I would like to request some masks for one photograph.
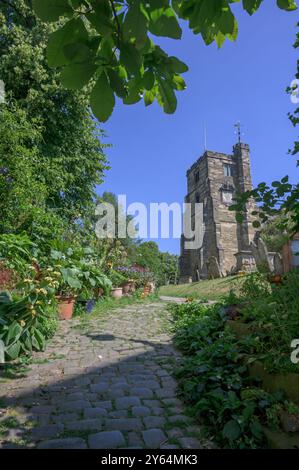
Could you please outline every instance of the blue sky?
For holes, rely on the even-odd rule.
[[[103,127],[107,135],[105,142],[114,145],[106,152],[112,168],[106,175],[105,183],[97,189],[100,195],[104,190],[126,195],[129,203],[137,201],[147,205],[151,202],[182,202],[186,191],[186,169],[203,153],[204,143],[203,125],[206,121],[208,149],[229,153],[237,139],[234,133],[234,123],[240,120],[244,127],[242,140],[250,145],[253,181],[255,185],[263,180],[269,182],[289,174],[294,183],[299,180],[294,158],[286,154],[296,138],[296,132],[286,116],[295,106],[285,92],[286,88],[295,77],[297,54],[293,46],[296,33],[297,12],[285,12],[277,8],[275,0],[265,0],[257,13],[251,17],[236,3],[235,10],[239,23],[239,36],[235,43],[227,41],[219,51],[215,45],[205,46],[200,36],[194,36],[185,26],[182,41],[164,40],[158,41],[170,55],[176,55],[188,64],[189,72],[183,75],[188,89],[178,93],[178,106],[175,115],[166,115],[156,103],[146,109],[143,102],[127,107],[118,101],[112,116]],[[179,239],[157,239],[161,250],[179,254]]]

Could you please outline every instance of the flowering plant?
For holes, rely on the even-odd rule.
[[[153,281],[153,274],[148,270],[144,268],[141,268],[137,266],[133,266],[129,267],[125,266],[117,266],[116,271],[122,274],[125,278],[125,279],[134,281],[136,285],[136,287],[142,287],[144,286],[149,282]]]
[[[52,303],[52,300],[48,298],[48,294],[46,289],[41,288],[34,290],[30,293],[22,297],[18,296],[12,296],[7,292],[0,293],[0,338],[3,342],[5,346],[5,353],[9,359],[16,359],[21,353],[31,354],[33,349],[38,350],[44,350],[46,338],[43,332],[43,325],[49,316],[46,306]]]

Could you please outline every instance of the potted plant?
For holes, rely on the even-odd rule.
[[[115,298],[121,298],[123,294],[123,288],[121,287],[125,280],[126,280],[125,276],[115,270],[111,270],[109,274],[109,277],[112,283],[112,288],[110,292],[112,297]]]
[[[129,279],[130,271],[130,267],[126,266],[119,266],[115,268],[115,271],[123,276],[123,282],[122,282],[120,287],[122,287],[122,293],[125,295],[129,295],[129,294],[131,291],[132,284],[132,280]]]
[[[56,296],[58,303],[58,315],[60,320],[68,320],[72,318],[76,296],[76,295],[82,288],[82,284],[80,280],[80,271],[77,267],[60,268],[56,266],[54,273],[61,273],[58,277],[60,280],[58,288],[58,292]]]
[[[84,305],[86,313],[91,313],[94,307],[99,296],[99,293],[103,294],[107,294],[112,286],[112,284],[108,277],[101,272],[90,260],[88,261],[84,259],[79,262],[81,272],[80,277],[82,285],[82,288],[77,300]]]
[[[112,283],[108,276],[104,274],[101,270],[95,267],[94,266],[92,273],[92,277],[95,283],[93,287],[94,289],[96,299],[97,298],[103,295],[108,295],[110,290],[112,286]]]

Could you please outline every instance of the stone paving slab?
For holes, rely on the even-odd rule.
[[[173,348],[171,336],[165,330],[169,318],[164,303],[157,302],[133,305],[108,312],[105,316],[93,316],[61,322],[57,334],[48,345],[46,352],[35,353],[28,371],[18,378],[10,379],[0,374],[0,429],[7,430],[0,433],[0,448],[23,448],[68,449],[159,448],[201,448],[211,446],[200,437],[200,428],[185,412],[185,407],[177,395],[177,384],[171,374],[181,359],[180,354]]]

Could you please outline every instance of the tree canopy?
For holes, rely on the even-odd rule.
[[[0,189],[3,196],[0,204],[1,212],[1,231],[16,232],[24,230],[37,232],[37,228],[54,233],[54,226],[60,220],[66,225],[75,227],[74,222],[84,216],[92,206],[95,196],[95,186],[101,183],[107,165],[100,139],[102,133],[96,126],[89,109],[87,94],[83,91],[65,90],[59,81],[58,72],[48,66],[46,59],[46,43],[54,27],[38,20],[26,0],[15,0],[0,3],[0,77],[5,82],[6,102],[0,105]]]
[[[226,39],[235,40],[238,34],[238,24],[230,4],[242,3],[240,0],[32,0],[33,9],[43,22],[57,22],[57,27],[48,39],[47,54],[49,66],[60,68],[60,81],[68,89],[80,89],[88,85],[91,107],[95,116],[104,123],[110,116],[114,108],[116,95],[126,104],[134,104],[143,98],[146,107],[157,100],[166,113],[173,113],[177,107],[176,91],[183,91],[186,86],[181,74],[188,70],[187,65],[174,56],[170,56],[154,41],[155,37],[165,37],[177,40],[182,38],[181,21],[186,21],[194,34],[200,34],[207,45],[216,42],[220,48]],[[256,12],[264,0],[242,0],[243,9],[250,15]],[[277,6],[283,10],[291,11],[297,8],[295,0],[276,0]]]

